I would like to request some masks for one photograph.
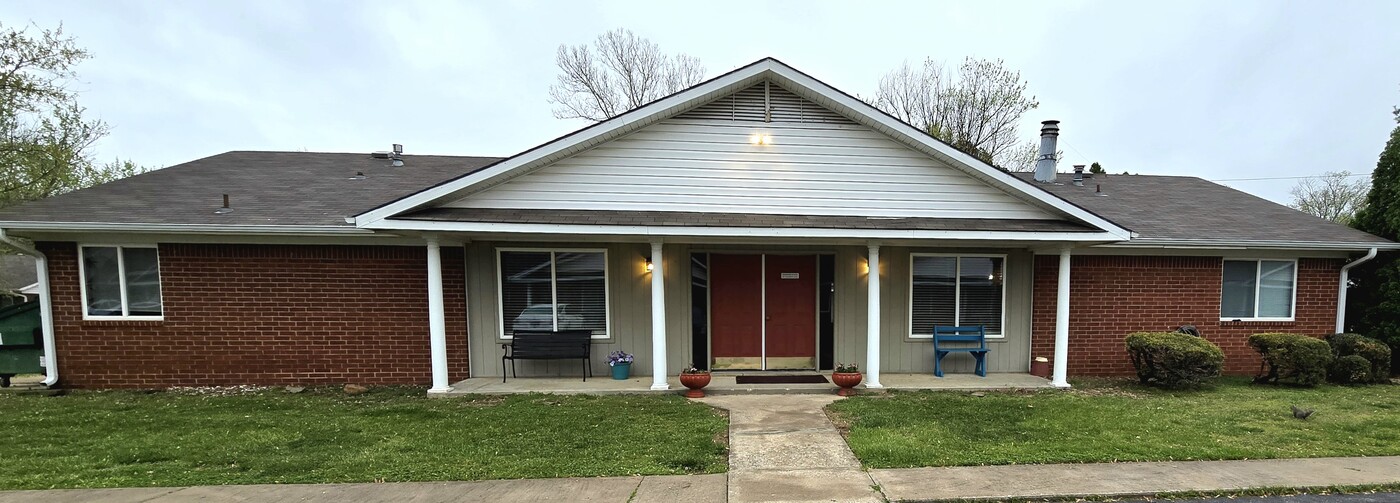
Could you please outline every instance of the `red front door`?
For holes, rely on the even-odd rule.
[[[766,369],[815,369],[816,344],[817,292],[817,257],[810,255],[767,255],[765,268],[766,344]]]
[[[712,369],[810,369],[816,366],[817,257],[810,255],[735,255],[711,254],[709,267],[710,279],[710,314]]]
[[[762,369],[763,298],[762,289],[762,255],[733,255],[711,254],[709,268],[710,277],[711,339],[712,369]]]

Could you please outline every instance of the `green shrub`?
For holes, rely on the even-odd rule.
[[[1254,378],[1256,383],[1276,383],[1287,381],[1311,387],[1324,381],[1333,357],[1331,348],[1325,340],[1297,334],[1279,333],[1262,333],[1249,336],[1248,344],[1262,355],[1263,361],[1260,374]]]
[[[1360,355],[1348,355],[1335,358],[1329,368],[1328,377],[1331,382],[1339,384],[1366,384],[1371,382],[1372,363]]]
[[[1219,347],[1203,338],[1175,332],[1140,332],[1127,335],[1126,346],[1140,381],[1144,384],[1173,388],[1191,387],[1202,384],[1209,379],[1220,375],[1225,356]]]
[[[1340,333],[1327,336],[1326,339],[1332,350],[1335,359],[1350,356],[1358,356],[1369,362],[1368,373],[1370,377],[1369,382],[1383,383],[1388,381],[1391,367],[1392,352],[1390,347],[1383,342],[1379,340],[1351,333]]]

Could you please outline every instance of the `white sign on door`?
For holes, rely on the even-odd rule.
[[[794,272],[784,272],[780,274],[780,278],[785,280],[792,279],[799,279],[801,274]]]

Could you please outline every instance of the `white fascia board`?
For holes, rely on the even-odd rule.
[[[795,88],[815,93],[853,118],[925,153],[936,153],[955,167],[1022,197],[1088,223],[1122,240],[1132,239],[1132,232],[1105,219],[1042,190],[1029,186],[1023,181],[932,138],[925,133],[871,106],[772,58],[766,58],[710,81],[597,124],[580,130],[468,175],[420,192],[356,216],[355,225],[363,227],[450,196],[473,186],[520,169],[527,169],[554,160],[558,156],[586,149],[688,109],[765,78],[776,78]]]
[[[0,221],[0,229],[21,230],[33,230],[49,232],[130,232],[184,234],[238,234],[319,236],[372,235],[374,231],[348,226],[303,226],[281,225],[230,225],[208,224],[152,224],[130,223]]]
[[[1140,248],[1185,249],[1267,249],[1290,250],[1351,250],[1364,251],[1374,248],[1382,250],[1400,250],[1400,243],[1388,242],[1383,243],[1371,242],[1312,242],[1290,241],[1251,241],[1229,240],[1176,240],[1154,239],[1136,239],[1129,241],[1099,245],[1098,248]]]
[[[555,224],[536,224],[392,220],[368,224],[367,229],[431,232],[456,232],[510,234],[602,235],[615,236],[676,237],[766,237],[776,238],[879,239],[994,240],[1004,241],[1103,242],[1119,239],[1114,235],[1106,232],[1039,232],[849,229],[811,228],[638,226]]]
[[[784,65],[778,64],[772,71],[798,89],[808,89],[845,110],[840,110],[853,118],[887,134],[926,153],[938,153],[957,168],[1002,188],[1081,220],[1125,240],[1133,238],[1130,231],[1095,214],[1042,190],[1027,186],[1027,182],[1013,176],[931,137],[926,133],[877,109],[872,105],[848,95],[816,79]]]
[[[547,163],[563,156],[584,150],[697,106],[762,79],[776,62],[766,59],[726,74],[699,85],[602,122],[581,129],[470,174],[430,188],[356,216],[355,225],[362,227],[450,196],[478,184],[484,183],[517,170],[527,169]]]

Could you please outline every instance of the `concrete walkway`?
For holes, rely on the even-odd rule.
[[[707,397],[702,402],[730,410],[730,470],[728,474],[728,502],[796,502],[803,501],[878,502],[882,500],[872,481],[822,410],[838,397],[829,395],[726,395]]]
[[[1149,495],[1158,493],[1235,491],[1254,488],[1315,487],[1391,484],[1400,482],[1400,456],[1386,457],[1219,461],[1112,463],[986,466],[871,470],[872,476],[890,501],[911,501],[945,499],[994,499],[1099,496]]]
[[[210,486],[179,488],[152,488],[30,491],[0,491],[0,503],[55,503],[64,502],[141,503],[232,502],[370,503],[387,502],[438,503],[471,501],[581,502],[632,503],[702,503],[725,501],[725,474],[710,475],[545,479],[410,483]]]

